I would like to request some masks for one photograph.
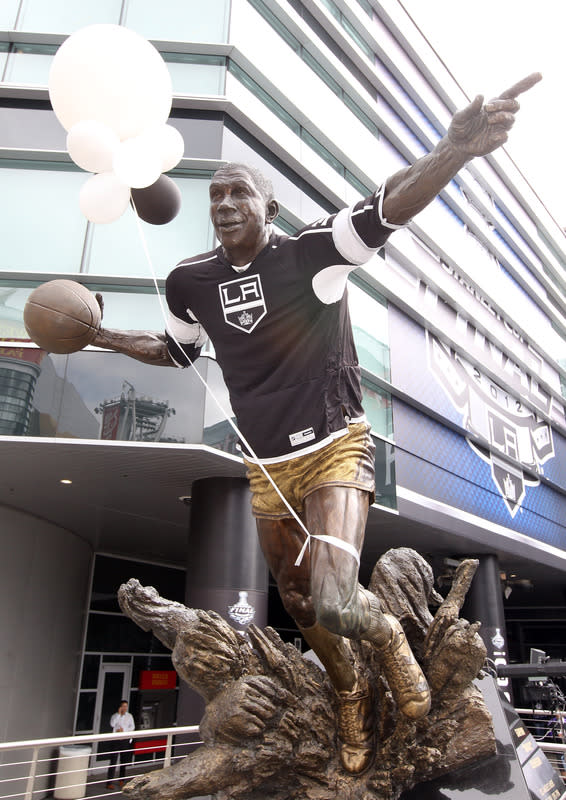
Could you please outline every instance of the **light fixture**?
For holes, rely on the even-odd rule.
[[[70,479],[60,479],[60,483],[66,485],[70,485],[72,484],[72,480]]]

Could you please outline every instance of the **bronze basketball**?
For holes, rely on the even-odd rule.
[[[31,339],[39,346],[49,352],[60,354],[72,353],[80,350],[93,341],[101,323],[101,311],[94,295],[80,283],[71,280],[57,279],[43,284],[32,291],[25,305],[23,315],[25,327]]]

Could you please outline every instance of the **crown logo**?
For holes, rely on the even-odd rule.
[[[504,490],[504,494],[505,498],[512,501],[516,501],[516,488],[508,472],[503,482]]]
[[[242,314],[238,316],[238,320],[242,326],[248,326],[252,324],[253,322],[253,315],[246,311],[242,311],[244,312]]]

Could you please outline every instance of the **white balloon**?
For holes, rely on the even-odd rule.
[[[183,137],[177,129],[168,123],[160,126],[154,126],[140,135],[148,139],[151,143],[151,147],[160,155],[161,161],[161,172],[165,172],[176,166],[183,157],[185,144]]]
[[[72,159],[78,166],[87,171],[97,173],[111,171],[113,155],[120,142],[118,136],[109,126],[95,120],[85,120],[74,124],[67,136],[67,148]]]
[[[106,224],[115,221],[124,213],[128,206],[130,198],[130,190],[112,172],[103,172],[89,177],[82,187],[79,194],[79,205],[82,212],[90,222]]]
[[[157,181],[161,173],[161,157],[154,147],[151,139],[143,135],[133,137],[122,142],[114,153],[113,168],[116,175],[123,183],[132,188],[143,188],[151,185]]]
[[[122,26],[110,24],[96,24],[81,29],[73,34],[60,46],[53,60],[48,81],[50,99],[54,112],[65,129],[69,131],[76,123],[85,120],[95,120],[111,127],[121,140],[137,135],[149,127],[165,123],[169,115],[172,99],[172,83],[166,64],[154,46],[140,35]]]

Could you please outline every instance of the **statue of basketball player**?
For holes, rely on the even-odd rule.
[[[371,197],[316,222],[290,237],[273,234],[270,227],[279,210],[269,181],[251,167],[230,163],[215,172],[210,185],[210,214],[220,245],[217,250],[184,260],[167,278],[166,293],[169,315],[165,334],[101,329],[94,343],[155,365],[186,366],[196,358],[207,335],[212,339],[240,428],[254,453],[244,447],[260,543],[285,607],[325,667],[339,698],[338,732],[342,765],[356,775],[370,767],[375,751],[371,696],[364,677],[356,673],[348,641],[357,638],[372,643],[399,710],[414,721],[428,713],[431,699],[427,682],[409,647],[399,622],[381,609],[376,597],[358,585],[358,568],[368,510],[373,497],[373,449],[361,403],[360,377],[347,309],[346,284],[348,273],[370,258],[394,230],[425,208],[470,159],[488,154],[505,142],[519,107],[516,97],[536,84],[541,76],[534,73],[485,105],[481,96],[453,116],[447,134],[430,153],[390,177]],[[310,533],[310,545],[299,565],[295,563],[306,536],[257,464],[260,460]]]

